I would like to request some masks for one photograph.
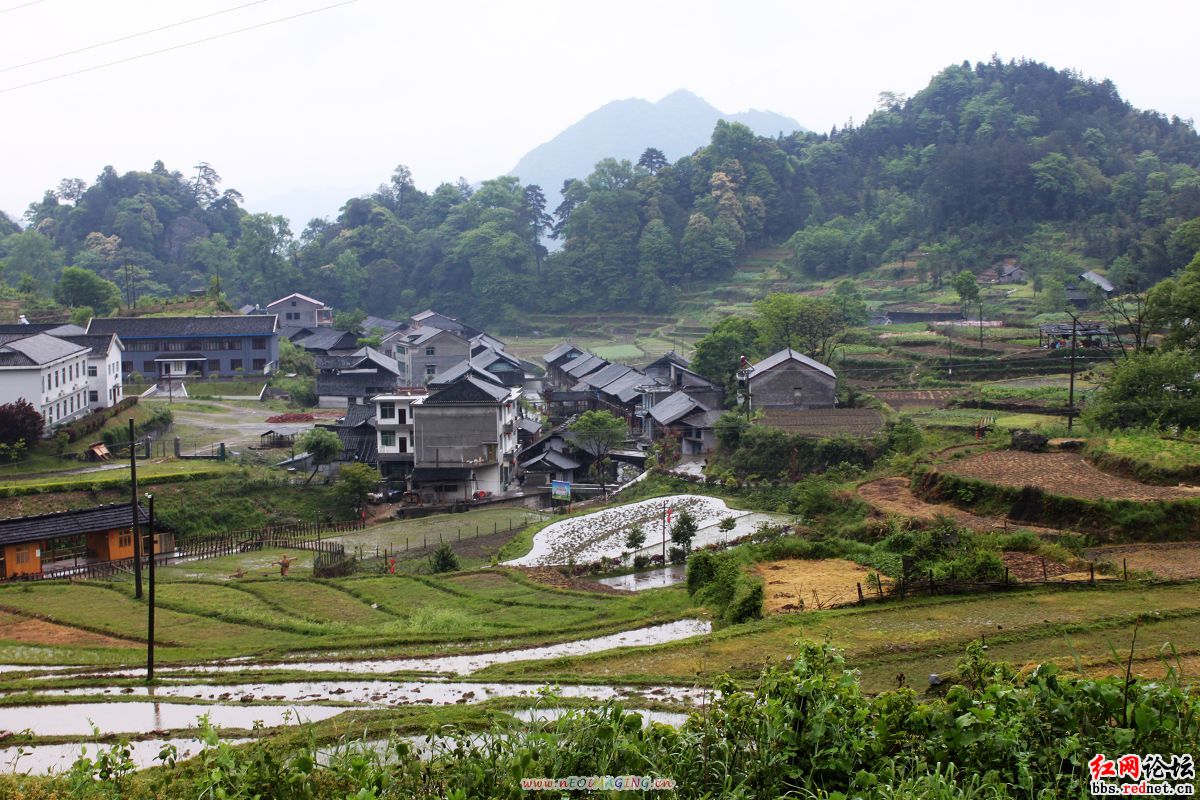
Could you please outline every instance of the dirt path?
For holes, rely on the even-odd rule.
[[[940,515],[953,519],[960,525],[978,531],[991,531],[1020,528],[1038,533],[1061,534],[1058,530],[1008,521],[1000,517],[975,515],[949,505],[929,503],[917,497],[910,491],[908,479],[903,477],[889,477],[861,484],[857,490],[857,495],[881,515],[908,517],[928,522]]]

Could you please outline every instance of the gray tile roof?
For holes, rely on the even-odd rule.
[[[491,383],[502,385],[502,381],[495,375],[483,368],[478,364],[464,359],[433,377],[427,385],[431,388],[445,387],[452,384],[465,376],[470,375]]]
[[[132,527],[132,508],[130,503],[101,506],[89,509],[59,512],[0,520],[0,545],[60,538],[115,529]],[[146,509],[139,505],[139,521],[148,525],[149,519]]]
[[[1089,270],[1079,275],[1080,279],[1088,282],[1096,286],[1106,293],[1111,293],[1115,291],[1115,286],[1104,277],[1093,271]]]
[[[568,362],[562,366],[563,371],[575,378],[580,379],[587,375],[608,365],[608,361],[600,357],[590,353],[585,353]]]
[[[570,343],[561,343],[541,357],[547,365],[553,365],[555,362],[573,352],[577,355],[583,352],[581,349]]]
[[[369,333],[375,329],[382,329],[385,333],[391,333],[402,327],[405,323],[385,318],[369,315],[363,319],[361,325],[363,330]]]
[[[14,334],[31,335],[35,333],[45,333],[55,336],[63,337],[71,335],[81,335],[85,333],[85,328],[69,323],[28,323],[26,324],[0,324],[0,334]]]
[[[592,387],[602,389],[610,383],[630,372],[632,368],[626,365],[618,363],[612,363],[600,369],[590,373],[583,378],[582,382]]]
[[[786,348],[764,359],[753,366],[750,376],[751,381],[763,373],[787,361],[792,360],[817,370],[831,377],[836,378],[834,371],[826,365],[796,351]]]
[[[706,411],[710,410],[706,405],[693,398],[682,391],[677,391],[651,408],[650,413],[654,420],[661,425],[668,425],[692,413],[697,410]]]
[[[470,375],[465,375],[449,385],[432,393],[423,401],[425,405],[465,402],[500,402],[508,396],[509,391],[506,387],[500,386]]]
[[[3,335],[0,345],[0,366],[19,367],[31,367],[44,365],[72,355],[86,351],[89,348],[43,333],[38,333],[30,336]]]
[[[278,330],[278,317],[273,314],[257,315],[109,318],[93,318],[87,330],[88,334],[117,333],[125,342],[131,339],[156,337],[211,336],[269,336]]]
[[[296,345],[308,350],[330,350],[357,346],[359,336],[350,332],[337,330],[332,328],[320,328],[310,334],[295,340]]]
[[[636,370],[631,370],[616,380],[603,387],[602,393],[615,397],[622,403],[629,403],[638,398],[641,393],[638,388],[650,382],[649,377]]]
[[[61,336],[61,338],[78,345],[89,348],[94,356],[104,356],[108,353],[115,341],[119,341],[119,337],[115,334],[99,335],[101,334],[91,335],[82,334],[80,335],[73,335]]]

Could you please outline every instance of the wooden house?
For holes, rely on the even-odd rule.
[[[89,509],[59,512],[0,520],[0,575],[3,579],[47,573],[80,565],[133,558],[134,552],[131,505],[126,503],[105,505]],[[154,553],[173,548],[173,544],[163,541],[160,533],[154,537]],[[138,507],[140,525],[149,525],[149,516],[144,507]]]

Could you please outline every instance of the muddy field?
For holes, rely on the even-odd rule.
[[[1006,521],[999,517],[975,515],[947,504],[928,503],[911,493],[908,479],[903,477],[889,477],[861,484],[856,493],[877,512],[884,516],[901,516],[928,522],[940,515],[954,520],[961,526],[978,531],[1004,531],[1019,528],[1040,533],[1047,532],[1059,533],[1051,529]]]
[[[941,389],[933,390],[890,390],[871,392],[876,398],[897,410],[917,408],[942,408],[947,406],[951,400],[964,394],[962,391]]]
[[[872,591],[867,583],[868,569],[848,560],[840,559],[806,560],[786,559],[778,561],[762,563],[756,566],[756,572],[763,578],[765,592],[764,609],[769,613],[811,610],[857,602],[857,584],[861,584],[865,593]],[[885,587],[892,581],[885,576],[881,576]]]
[[[1200,579],[1200,543],[1194,542],[1176,543],[1119,545],[1097,548],[1087,551],[1086,557],[1099,563],[1109,563],[1119,576],[1126,565],[1131,573],[1152,573],[1155,577],[1172,580]]]
[[[1018,489],[1028,485],[1036,486],[1050,494],[1087,499],[1104,499],[1146,501],[1166,501],[1200,497],[1200,488],[1153,486],[1102,472],[1079,455],[1072,453],[1032,453],[1016,451],[993,451],[941,463],[938,468],[946,473]]]
[[[130,642],[68,626],[21,616],[6,612],[0,612],[0,641],[41,646],[111,647],[129,647]]]

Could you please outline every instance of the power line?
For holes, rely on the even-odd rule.
[[[0,14],[3,14],[18,10],[26,7],[38,4],[46,0],[32,0],[31,2],[27,2],[19,5],[3,9],[0,9]]]
[[[270,0],[255,0],[247,3],[200,16],[110,40],[3,68],[0,68],[0,73],[6,72],[50,61],[137,38],[199,21],[264,3]]]
[[[359,2],[359,0],[341,0],[343,1],[311,10],[222,33],[161,49],[140,54],[50,77],[1,89],[0,94],[6,93],[67,78],[94,71],[205,43],[237,34],[247,32]]]

